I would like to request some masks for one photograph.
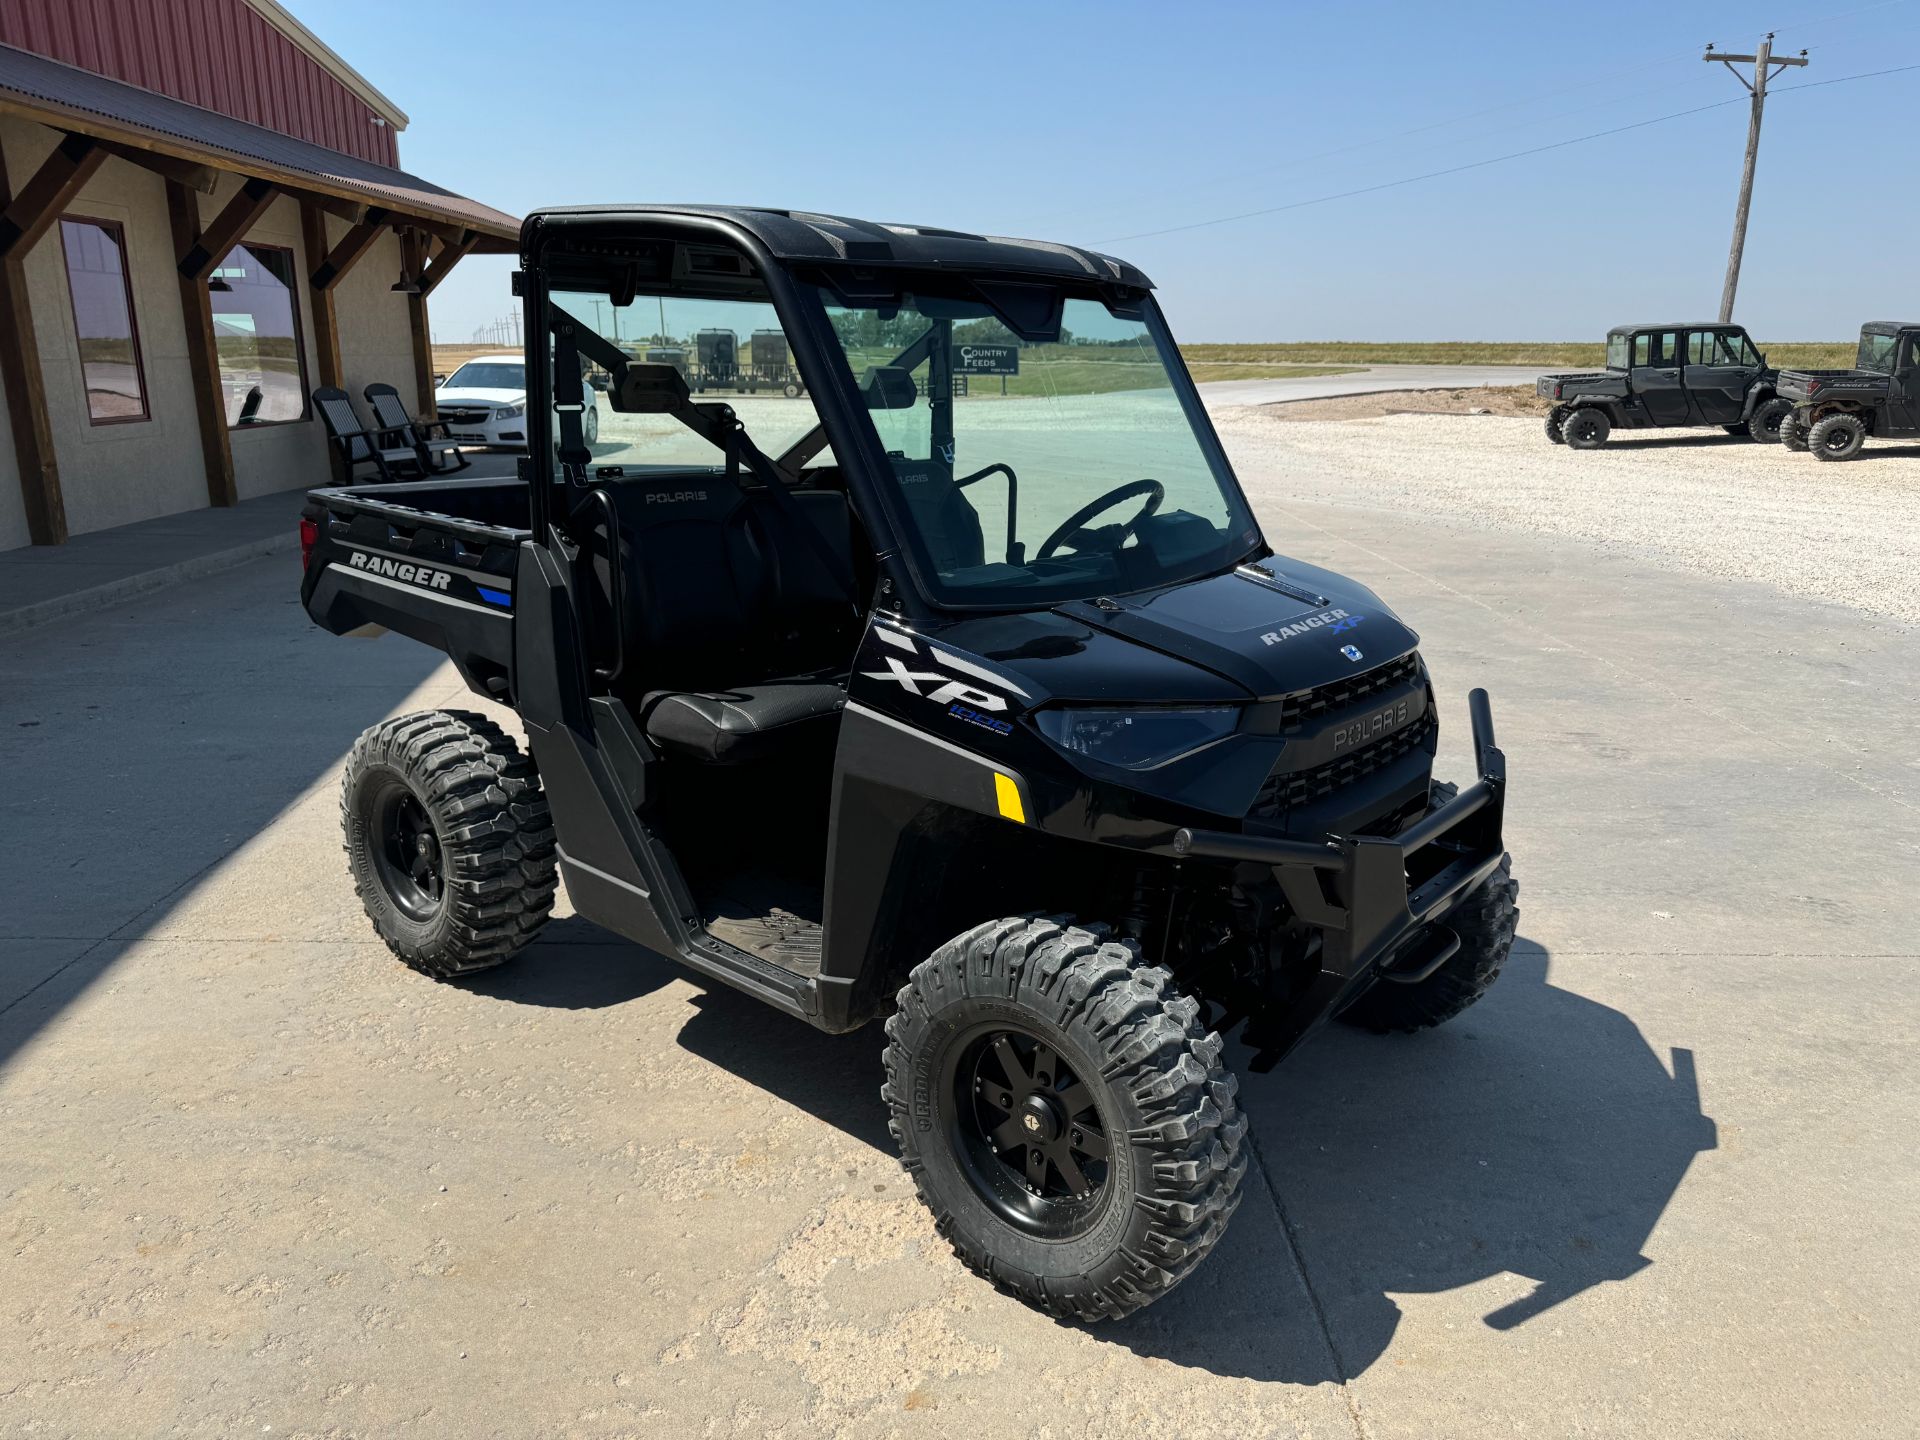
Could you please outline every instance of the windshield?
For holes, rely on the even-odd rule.
[[[774,307],[765,301],[638,294],[631,304],[613,305],[607,295],[555,289],[550,296],[553,308],[570,316],[630,358],[677,368],[694,400],[731,406],[751,440],[767,455],[777,457],[818,426],[818,417]],[[593,465],[645,469],[720,468],[725,462],[724,454],[674,416],[657,413],[617,413],[590,387],[584,393],[594,409],[585,436]],[[600,369],[583,359],[582,372],[597,380],[605,377]],[[813,458],[820,464],[831,464],[831,451]]]
[[[938,602],[971,606],[1024,606],[1142,590],[1215,572],[1246,556],[1260,542],[1257,528],[1230,473],[1211,460],[1175,387],[1163,338],[1140,311],[1119,312],[1096,300],[1066,298],[1058,334],[1040,342],[1021,339],[981,302],[910,295],[884,305],[846,305],[824,290],[822,300],[893,472],[896,521],[908,530],[919,573]]]
[[[1889,334],[1863,333],[1860,339],[1855,368],[1877,374],[1892,375],[1894,368],[1894,361],[1898,336]]]
[[[459,367],[445,383],[445,388],[493,389],[519,391],[526,389],[524,364],[509,362],[474,362]]]

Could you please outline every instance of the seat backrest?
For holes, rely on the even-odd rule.
[[[364,429],[354,411],[347,393],[335,387],[318,387],[311,392],[312,401],[331,437],[342,446],[347,462],[351,464],[370,458],[371,451],[365,439],[357,433]]]
[[[372,383],[363,388],[363,395],[374,415],[376,425],[382,428],[404,430],[412,424],[411,419],[394,386],[383,383]]]
[[[736,481],[708,471],[601,482],[608,487],[620,519],[626,672],[629,683],[643,690],[692,689],[747,683],[766,674],[773,573],[752,505]]]
[[[943,468],[933,463],[893,457],[892,464],[904,498],[937,571],[947,573],[984,564],[984,537],[978,513]]]

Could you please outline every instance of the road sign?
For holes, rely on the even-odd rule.
[[[952,347],[952,370],[955,375],[1017,375],[1019,371],[1019,347],[1010,345],[979,345],[957,344]]]

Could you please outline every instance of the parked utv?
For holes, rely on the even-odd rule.
[[[1607,333],[1605,370],[1544,375],[1536,382],[1536,395],[1554,402],[1545,424],[1548,440],[1578,449],[1599,448],[1614,429],[1718,426],[1726,432],[1768,442],[1777,440],[1779,423],[1790,407],[1775,396],[1775,375],[1741,326],[1695,322],[1617,327]]]
[[[1920,322],[1868,322],[1861,330],[1855,368],[1848,370],[1791,370],[1780,374],[1779,393],[1792,408],[1781,428],[1780,440],[1791,450],[1810,451],[1820,460],[1845,460],[1859,455],[1867,437],[1910,439],[1920,437]]]
[[[887,1017],[884,1099],[907,1172],[961,1259],[997,1284],[1056,1314],[1118,1317],[1165,1293],[1220,1239],[1249,1159],[1222,1035],[1240,1026],[1252,1069],[1267,1069],[1331,1016],[1377,1031],[1417,1030],[1455,1016],[1494,982],[1514,938],[1516,891],[1502,839],[1505,769],[1484,691],[1469,695],[1475,773],[1464,790],[1432,781],[1438,710],[1416,635],[1362,584],[1274,553],[1263,538],[1140,271],[1118,259],[1068,247],[774,210],[636,207],[546,211],[526,221],[516,288],[526,307],[532,446],[517,478],[312,491],[305,523],[304,605],[331,632],[378,624],[445,650],[473,690],[518,712],[531,753],[480,713],[433,710],[373,726],[351,751],[341,801],[350,873],[376,930],[403,962],[453,980],[512,959],[546,921],[560,877],[580,915],[829,1032]],[[782,331],[806,395],[697,402],[677,367],[633,358],[586,320],[610,309],[609,332]],[[955,354],[975,342],[1017,346],[1025,394],[956,399]],[[583,359],[609,375],[599,446],[583,437]]]

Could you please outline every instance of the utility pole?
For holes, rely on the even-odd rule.
[[[1804,67],[1808,63],[1804,49],[1794,58],[1775,57],[1772,53],[1773,32],[1768,32],[1754,55],[1717,53],[1710,42],[1703,57],[1708,62],[1720,62],[1749,90],[1751,98],[1750,122],[1734,227],[1718,320],[1726,322],[1731,320],[1742,260],[1768,82],[1789,67]],[[1733,66],[1751,62],[1754,66],[1753,80],[1749,81]]]

